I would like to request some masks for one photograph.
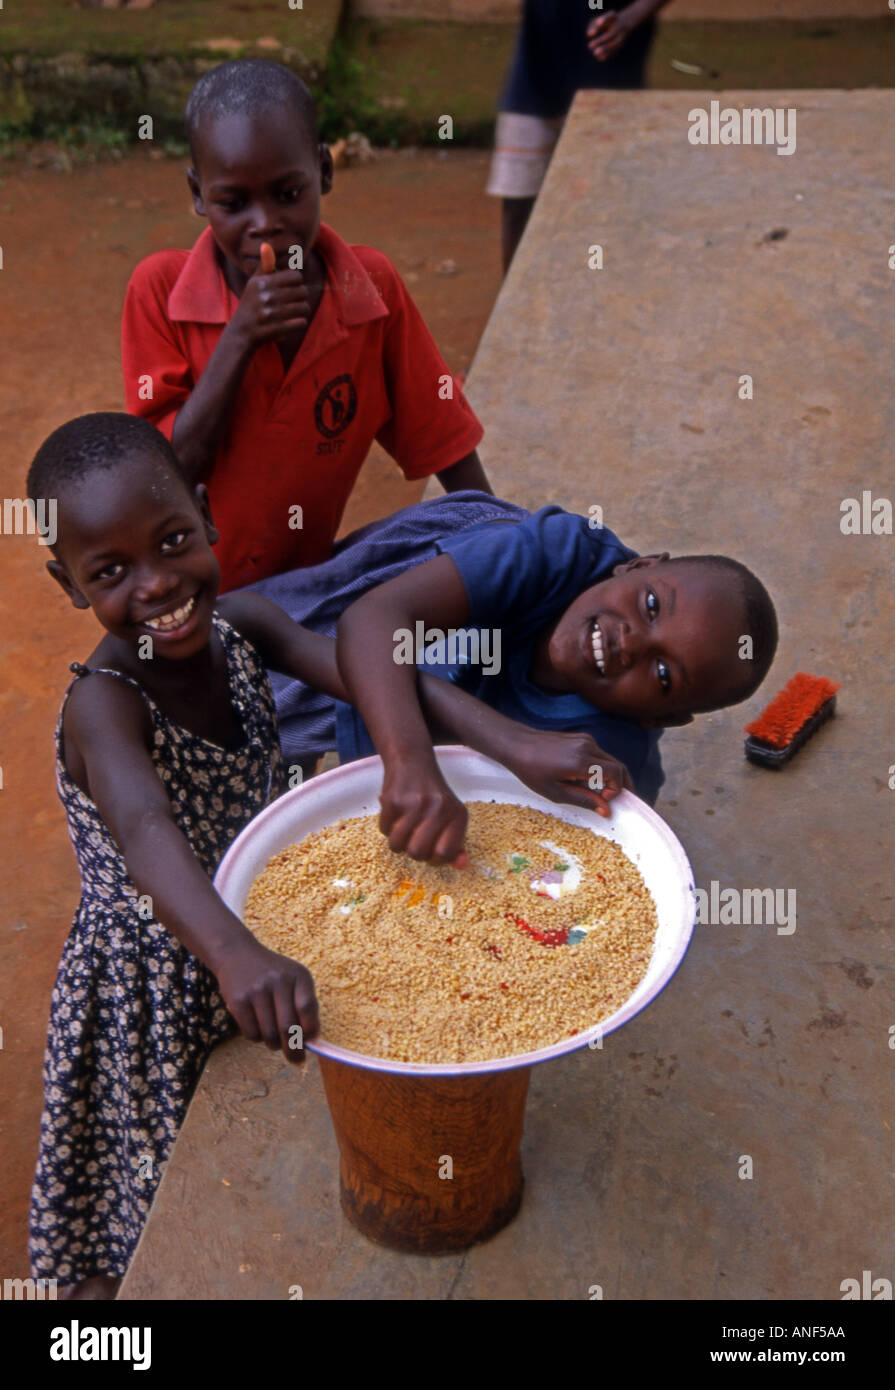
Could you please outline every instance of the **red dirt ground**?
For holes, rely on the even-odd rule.
[[[3,214],[1,300],[4,330],[2,498],[21,497],[28,463],[46,435],[65,420],[87,411],[124,408],[119,359],[119,317],[126,281],[135,263],[154,250],[191,244],[203,225],[191,214],[181,160],[154,160],[143,152],[65,172],[21,162],[0,167],[0,210]],[[0,696],[1,844],[0,894],[4,907],[0,933],[0,1103],[3,1181],[0,1190],[0,1277],[26,1275],[27,1204],[36,1150],[41,1101],[40,1071],[49,999],[60,950],[79,894],[76,869],[53,782],[52,732],[71,660],[83,658],[97,641],[96,620],[71,608],[42,568],[48,553],[32,539],[2,536],[3,580],[0,598],[3,674]],[[371,165],[339,171],[323,215],[349,241],[370,243],[388,253],[404,276],[452,370],[467,370],[499,287],[499,208],[483,194],[489,155],[478,151],[406,152],[384,154]],[[346,530],[419,499],[424,484],[408,485],[388,457],[375,450],[365,467],[346,520]],[[457,274],[442,276],[435,268],[451,259]]]

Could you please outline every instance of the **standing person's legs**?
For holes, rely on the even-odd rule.
[[[523,235],[536,200],[534,197],[520,198],[506,198],[502,199],[502,219],[501,234],[502,266],[505,277]]]
[[[525,229],[564,122],[564,116],[548,118],[501,111],[498,115],[494,151],[486,193],[503,198],[502,221],[502,247],[503,269],[506,274]]]

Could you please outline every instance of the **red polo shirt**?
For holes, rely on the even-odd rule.
[[[374,438],[393,456],[408,479],[422,478],[452,465],[478,446],[483,430],[439,352],[403,282],[387,257],[372,248],[347,245],[333,230],[322,224],[315,247],[327,268],[324,291],[306,337],[287,372],[274,342],[259,346],[249,363],[229,420],[226,437],[206,481],[220,540],[214,551],[222,568],[222,591],[328,558],[349,495]],[[152,421],[170,440],[175,418],[204,370],[239,302],[225,282],[211,228],[204,230],[191,250],[159,251],[140,262],[129,282],[123,314],[122,357],[128,411]]]

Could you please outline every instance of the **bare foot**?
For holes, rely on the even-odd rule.
[[[57,1297],[61,1300],[115,1300],[122,1279],[109,1276],[96,1275],[78,1283],[64,1286],[58,1289]]]

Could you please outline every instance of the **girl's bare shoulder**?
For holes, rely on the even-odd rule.
[[[100,737],[105,729],[110,736],[133,738],[145,746],[152,736],[152,722],[146,701],[128,673],[112,667],[96,666],[94,652],[87,665],[79,668],[79,677],[70,690],[63,713],[63,728],[65,735],[79,745],[85,740]]]

